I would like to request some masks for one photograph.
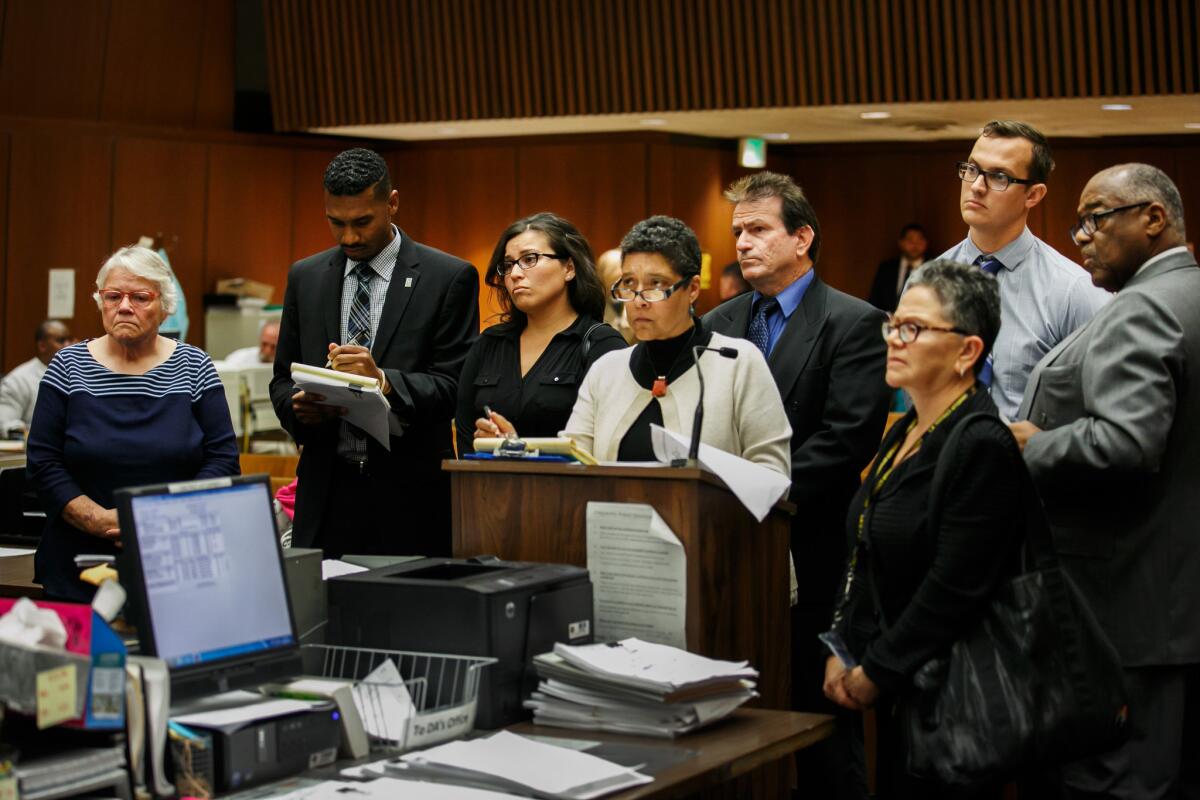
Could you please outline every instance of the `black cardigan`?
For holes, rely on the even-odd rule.
[[[964,417],[975,412],[998,413],[986,391],[979,389],[929,434],[917,453],[897,467],[867,511],[866,530],[880,600],[888,627],[885,635],[876,617],[865,560],[861,558],[841,632],[868,675],[886,695],[906,690],[915,671],[930,658],[943,652],[979,613],[997,585],[1017,571],[1023,534],[1022,475],[1025,467],[1010,431],[1000,425],[976,420],[964,432],[941,494],[943,507],[939,531],[929,531],[927,515],[937,459],[950,432]],[[860,512],[876,477],[872,472],[853,499],[848,514],[847,529],[852,550]],[[915,412],[911,412],[893,426],[881,445],[880,454],[902,439]]]

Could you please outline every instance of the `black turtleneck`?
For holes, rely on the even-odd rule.
[[[689,370],[694,362],[693,346],[708,346],[712,333],[704,330],[697,319],[693,327],[671,339],[643,341],[638,344],[631,355],[630,368],[635,381],[644,389],[651,390],[656,379],[665,374],[668,386]],[[618,461],[655,461],[650,430],[651,424],[663,425],[662,411],[658,398],[653,398],[633,423],[620,442],[617,457]]]

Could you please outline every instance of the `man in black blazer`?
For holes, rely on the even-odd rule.
[[[879,309],[889,313],[895,310],[900,295],[909,275],[924,262],[928,246],[928,241],[922,227],[916,223],[909,223],[902,228],[897,244],[899,255],[881,262],[877,270],[867,301]]]
[[[340,153],[327,168],[324,181],[326,217],[338,246],[295,263],[289,272],[271,390],[272,401],[281,423],[301,447],[293,533],[295,546],[322,548],[331,558],[347,553],[448,555],[450,551],[450,506],[448,478],[440,471],[440,460],[451,455],[450,429],[461,365],[479,330],[477,272],[471,264],[411,240],[391,222],[400,202],[382,158],[372,151],[358,148]],[[340,418],[340,409],[322,403],[323,397],[296,391],[290,374],[292,361],[377,378],[403,434],[390,436],[390,451]]]
[[[884,312],[824,284],[814,270],[820,248],[820,228],[815,212],[791,177],[764,171],[742,178],[730,187],[725,197],[734,203],[733,228],[741,271],[755,291],[729,300],[706,315],[703,323],[714,332],[750,339],[763,349],[779,389],[792,430],[792,485],[789,498],[799,507],[792,526],[791,545],[799,586],[798,603],[792,614],[792,693],[794,709],[835,713],[836,707],[822,696],[825,652],[816,635],[830,628],[833,604],[847,554],[846,519],[848,505],[860,482],[860,473],[879,447],[891,394],[884,381],[886,347],[881,332]],[[828,796],[845,793],[831,787]]]

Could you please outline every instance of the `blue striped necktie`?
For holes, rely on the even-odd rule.
[[[973,263],[986,273],[995,277],[1003,266],[999,259],[992,255],[981,254]],[[979,382],[986,387],[990,387],[993,381],[994,349],[993,344],[993,352],[989,352],[985,364],[978,377]]]
[[[772,310],[778,306],[778,301],[774,298],[762,298],[759,302],[758,307],[748,327],[746,339],[758,347],[765,357],[769,356],[769,343],[770,333],[766,318]]]
[[[357,284],[347,321],[347,330],[349,341],[370,349],[371,345],[371,300],[370,287],[372,272],[369,262],[360,262],[353,269],[356,274]]]

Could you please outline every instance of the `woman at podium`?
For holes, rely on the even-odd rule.
[[[490,260],[485,277],[501,310],[501,323],[485,329],[469,353],[460,376],[456,418],[457,443],[460,454],[473,451],[473,438],[501,436],[515,430],[528,437],[556,436],[563,427],[576,400],[579,384],[593,363],[603,355],[626,346],[623,336],[602,321],[605,308],[604,288],[598,279],[590,245],[572,223],[552,213],[539,213],[516,221],[502,233]]]
[[[778,391],[761,352],[750,342],[705,331],[694,316],[693,304],[700,292],[701,249],[695,234],[682,220],[656,215],[636,224],[621,241],[621,276],[610,292],[622,304],[639,341],[638,345],[603,356],[586,375],[564,434],[601,461],[655,461],[650,430],[653,423],[686,437],[691,437],[693,416],[701,397],[695,347],[722,349],[726,352],[700,351],[706,387],[701,442],[790,475],[790,429]]]

